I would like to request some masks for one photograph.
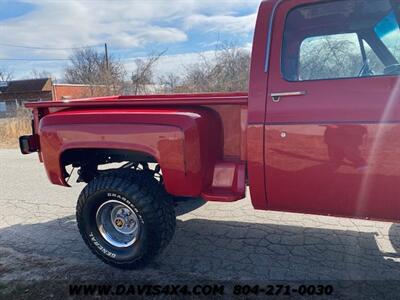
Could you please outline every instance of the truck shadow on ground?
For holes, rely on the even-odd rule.
[[[183,221],[178,219],[175,237],[164,253],[146,269],[177,274],[188,274],[210,279],[293,280],[319,280],[324,279],[337,280],[357,279],[367,280],[400,279],[400,225],[392,225],[389,236],[395,252],[383,253],[378,246],[374,232],[363,232],[344,230],[334,230],[297,226],[227,221],[216,221],[204,219],[193,218]],[[106,277],[121,274],[125,279],[134,280],[139,271],[120,271],[104,265],[93,256],[82,241],[76,226],[75,216],[72,215],[43,223],[24,225],[14,225],[0,230],[0,247],[10,248],[22,255],[37,255],[59,262],[47,266],[48,278],[52,277],[52,270],[59,264],[98,270]],[[24,270],[29,269],[29,259],[20,263],[27,264]],[[98,279],[98,273],[94,272],[93,279]]]

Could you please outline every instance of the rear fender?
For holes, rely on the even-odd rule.
[[[212,181],[213,168],[216,162],[222,158],[223,145],[222,126],[218,114],[209,108],[151,109],[131,109],[127,108],[118,110],[106,109],[66,110],[47,115],[41,119],[39,129],[40,142],[43,161],[49,178],[52,183],[66,186],[63,167],[61,163],[61,156],[66,151],[74,149],[106,149],[136,151],[150,155],[159,163],[162,171],[166,188],[168,192],[174,195],[191,196],[198,196]]]

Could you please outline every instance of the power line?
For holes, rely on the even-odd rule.
[[[0,46],[11,47],[21,48],[28,49],[33,49],[54,50],[69,50],[84,49],[102,47],[104,45],[105,49],[105,54],[106,64],[108,67],[108,60],[109,60],[107,44],[77,47],[65,48],[38,47],[28,46],[16,45],[4,43],[0,43]],[[69,58],[0,58],[0,61],[31,61],[33,62],[38,61],[36,62],[45,61],[68,61],[71,59]]]
[[[107,68],[109,65],[109,60],[108,47],[107,43],[103,44],[104,45],[93,46],[89,46],[73,48],[46,48],[38,47],[22,46],[0,43],[0,46],[5,45],[14,47],[18,47],[32,49],[43,49],[60,50],[65,49],[63,50],[70,49],[82,49],[94,47],[100,47],[98,46],[104,47],[106,64]],[[12,58],[0,58],[0,61],[22,61],[20,62],[27,61],[36,62],[57,61],[69,61],[72,59],[70,58],[29,58],[25,57],[15,58],[10,57]],[[137,57],[125,57],[118,60],[123,61],[131,61],[137,59]],[[123,50],[123,49],[115,49],[118,50]],[[129,49],[125,49],[124,50],[128,50]]]
[[[104,44],[92,45],[77,47],[66,47],[64,48],[60,47],[61,48],[55,47],[41,47],[33,46],[17,45],[5,43],[0,43],[0,47],[6,47],[19,48],[28,49],[47,50],[76,50],[80,49],[97,48],[104,47]],[[128,51],[134,49],[132,48],[125,48],[113,47],[112,50],[115,51]]]
[[[67,61],[71,59],[65,58],[56,58],[52,59],[42,58],[44,59],[38,58],[0,58],[0,61]]]
[[[72,59],[68,58],[0,58],[0,61],[69,61]],[[131,61],[136,59],[139,57],[127,57],[123,58],[120,58],[119,61]],[[108,58],[108,53],[107,56]],[[107,62],[106,63],[107,65]]]
[[[104,45],[96,45],[77,47],[66,47],[62,48],[54,47],[39,47],[33,46],[17,45],[5,43],[0,43],[0,46],[6,47],[19,48],[27,49],[46,50],[76,50],[81,49],[94,48],[101,47]]]

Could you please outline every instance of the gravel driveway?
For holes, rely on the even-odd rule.
[[[11,283],[15,281],[26,284],[52,281],[57,282],[78,280],[122,280],[134,282],[146,279],[159,280],[249,280],[254,281],[279,280],[400,280],[400,225],[387,223],[253,210],[249,198],[233,203],[204,203],[200,200],[192,200],[188,205],[180,205],[177,209],[178,217],[176,234],[171,244],[159,258],[146,269],[137,271],[120,271],[105,265],[92,255],[83,243],[78,232],[74,214],[77,197],[84,185],[78,184],[71,188],[66,188],[50,185],[43,167],[38,161],[36,155],[22,156],[15,150],[0,150],[0,288],[10,291]]]

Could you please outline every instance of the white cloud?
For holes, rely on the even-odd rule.
[[[201,28],[205,31],[226,32],[236,34],[247,34],[253,31],[255,26],[256,14],[247,15],[243,16],[231,16],[223,15],[209,16],[196,14],[186,18],[185,22],[186,28]]]
[[[0,20],[0,27],[1,43],[52,48],[61,48],[78,47],[88,45],[99,45],[107,41],[114,48],[128,48],[137,51],[152,47],[156,44],[166,48],[176,43],[186,42],[189,38],[188,29],[194,29],[207,32],[217,30],[234,34],[243,34],[251,32],[254,28],[254,14],[243,16],[236,15],[243,10],[254,12],[261,0],[150,0],[143,1],[137,0],[116,0],[112,1],[98,0],[23,0],[33,4],[35,8],[32,12],[15,18]],[[41,58],[65,58],[72,54],[70,50],[57,51],[53,49],[28,49],[0,47],[0,58],[14,58],[18,57]],[[19,62],[15,69],[16,77],[26,76],[25,73],[29,73],[33,67],[39,70],[46,69],[60,75],[65,62],[54,62],[44,63],[31,62],[24,64]]]
[[[68,47],[97,44],[109,40],[114,42],[116,47],[137,47],[156,42],[170,43],[184,41],[188,38],[181,26],[184,22],[191,27],[204,24],[225,25],[232,30],[239,31],[247,30],[251,30],[250,25],[254,15],[242,17],[238,17],[218,14],[206,16],[205,12],[211,13],[224,11],[228,14],[234,9],[250,6],[250,2],[255,7],[255,1],[214,1],[204,0],[200,1],[196,0],[142,1],[123,1],[119,0],[111,2],[103,1],[80,1],[76,0],[62,1],[49,1],[29,0],[37,7],[34,11],[21,17],[0,21],[0,30],[3,43],[31,45],[38,45],[46,47]],[[159,25],[163,22],[171,22],[175,20],[174,25],[165,26]]]
[[[158,42],[170,43],[183,41],[187,39],[186,34],[178,28],[165,28],[153,24],[156,20],[173,17],[176,11],[155,6],[140,4],[124,1],[115,2],[111,5],[104,1],[92,1],[82,2],[71,0],[72,1],[41,2],[35,11],[21,17],[0,22],[0,29],[2,37],[2,42],[12,44],[35,45],[47,47],[72,47],[76,46],[98,44],[108,40],[114,42],[116,47],[133,47],[144,46],[149,43]]]

